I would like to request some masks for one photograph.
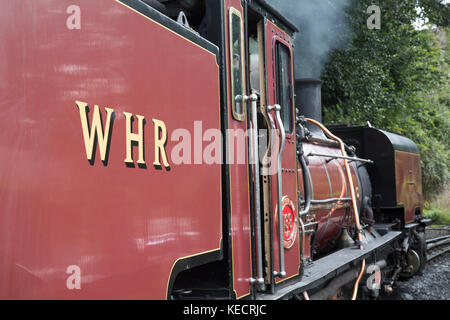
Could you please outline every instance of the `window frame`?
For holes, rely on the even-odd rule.
[[[283,113],[283,107],[281,104],[281,100],[280,98],[282,89],[281,86],[282,85],[280,69],[280,48],[281,46],[285,48],[288,55],[288,59],[289,85],[288,89],[289,91],[289,101],[290,99],[289,108],[290,108],[289,113],[289,130],[286,129],[286,124],[283,122],[285,129],[285,134],[292,135],[294,132],[293,117],[293,99],[294,101],[293,92],[293,72],[292,67],[293,69],[292,53],[291,48],[281,41],[277,40],[275,42],[275,71],[276,87],[276,99],[277,103],[281,106]],[[283,120],[283,116],[281,115]]]
[[[243,100],[241,103],[242,107],[242,113],[238,113],[237,111],[235,98],[236,94],[234,71],[233,58],[235,51],[233,47],[233,25],[234,27],[233,19],[233,15],[239,18],[240,36],[240,44],[241,50],[240,54],[241,60],[240,62],[241,66],[241,95],[244,96],[246,88],[245,69],[245,53],[244,32],[244,28],[242,16],[241,12],[233,7],[229,7],[229,39],[230,47],[229,45],[230,63],[231,91],[231,101],[233,118],[238,121],[245,121],[246,108],[246,104]]]

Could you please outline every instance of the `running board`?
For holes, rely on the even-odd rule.
[[[313,262],[305,267],[304,274],[300,281],[278,288],[274,294],[258,294],[256,300],[275,300],[288,298],[293,294],[298,294],[318,286],[331,279],[341,274],[351,268],[350,263],[356,263],[370,256],[373,252],[395,240],[401,236],[403,232],[397,231],[391,231],[382,236],[375,232],[376,237],[372,238],[370,242],[364,245],[364,249],[360,250],[358,246],[342,249],[338,251]]]

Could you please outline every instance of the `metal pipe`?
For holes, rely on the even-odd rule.
[[[326,154],[314,153],[309,153],[308,156],[314,156],[330,158],[335,159],[344,159],[348,160],[361,162],[373,164],[374,162],[371,160],[367,159],[363,159],[355,157],[342,156]]]
[[[322,201],[323,200],[312,200],[311,203],[311,209],[316,210],[331,210],[335,209],[340,208],[340,209],[350,207],[350,203],[351,199],[341,198],[336,198],[332,200],[329,200],[326,199]],[[307,214],[303,214],[299,216],[303,216]]]
[[[275,111],[276,119],[278,127],[281,137],[281,144],[278,155],[277,168],[278,195],[277,193],[278,201],[278,212],[279,234],[279,250],[280,272],[274,271],[274,276],[282,278],[286,276],[284,256],[283,226],[282,213],[282,177],[281,168],[282,156],[284,151],[286,138],[285,133],[284,126],[282,122],[280,113],[281,109],[280,105],[276,104],[276,105],[267,107],[269,112],[273,110]]]
[[[338,142],[334,140],[325,139],[317,137],[312,135],[308,135],[304,140],[313,144],[318,145],[330,146],[331,147],[340,148],[340,146]],[[348,145],[344,144],[344,147],[347,152],[351,154],[354,153],[354,150],[350,147]]]
[[[262,230],[261,226],[260,193],[260,179],[259,160],[258,137],[257,110],[257,102],[258,98],[256,94],[251,94],[249,98],[251,102],[252,121],[253,127],[252,133],[253,141],[252,145],[253,149],[254,180],[255,188],[255,212],[256,218],[257,240],[257,253],[258,257],[257,262],[257,269],[258,277],[255,281],[261,290],[264,290],[263,266],[262,249],[262,236],[261,234]]]
[[[299,199],[298,217],[301,228],[302,235],[301,253],[302,258],[305,250],[306,235],[305,226],[302,220],[302,217],[308,215],[311,205],[311,192],[309,183],[310,179],[310,172],[305,159],[304,154],[303,147],[303,143],[299,141],[300,146],[298,152],[297,150],[300,166],[301,166],[303,182],[303,187],[305,199],[304,203],[305,205],[303,209],[304,210],[300,210],[300,199]],[[306,301],[310,299],[306,291],[302,293]],[[302,136],[304,136],[304,128],[299,122],[299,128],[302,133]]]
[[[305,213],[299,214],[299,217],[303,217],[307,215],[308,212],[303,212]]]
[[[303,155],[303,150],[302,150],[300,155],[299,156],[299,161],[302,168],[303,184],[305,196],[305,206],[303,210],[298,213],[299,217],[301,217],[305,215],[309,212],[311,204],[311,192],[309,183],[310,179],[310,172]]]
[[[336,141],[332,140],[325,139],[313,136],[314,135],[308,135],[305,140],[313,144],[317,144],[322,145],[339,148],[339,144]]]
[[[305,228],[307,228],[318,224],[318,222],[310,222],[312,223],[305,224],[304,227]]]
[[[325,210],[340,209],[352,207],[350,202],[334,202],[336,203],[324,204],[312,204],[311,207],[312,210]]]
[[[299,221],[302,234],[301,239],[301,248],[300,246],[301,252],[300,251],[302,258],[303,256],[304,248],[306,240],[306,236],[305,227],[301,218],[299,218]],[[301,259],[302,263],[303,263],[303,258],[302,261]]]
[[[346,171],[351,193],[351,195],[353,206],[355,219],[355,223],[357,227],[358,231],[360,231],[362,229],[360,224],[357,205],[355,192],[352,178],[350,168],[348,164],[346,153],[344,144],[342,140],[334,135],[324,126],[318,122],[312,119],[306,118],[305,121],[312,123],[321,128],[324,133],[330,138],[337,141],[340,145],[342,156],[344,160],[344,164]],[[361,238],[360,232],[358,232],[358,237]],[[367,160],[370,161],[372,160]]]
[[[311,200],[311,204],[325,204],[333,202],[346,201],[350,201],[353,199],[349,198],[328,198],[330,199],[316,200]]]
[[[355,192],[352,178],[350,168],[348,162],[346,158],[344,158],[344,164],[346,171],[351,194],[354,215],[357,232],[358,239],[360,243],[360,249],[363,250],[362,241],[362,235],[361,237],[362,228],[360,224],[359,216]],[[316,125],[330,138],[337,141],[339,143],[341,152],[343,157],[346,157],[345,146],[342,140],[336,136],[331,133],[327,128],[320,123],[312,119],[306,118],[305,120]],[[352,298],[352,300],[355,300],[357,295],[359,283],[362,277],[365,267],[365,258],[362,262],[361,270],[359,275],[355,283]]]

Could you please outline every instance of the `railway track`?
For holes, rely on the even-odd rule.
[[[432,238],[426,240],[427,250],[427,260],[430,261],[443,254],[450,251],[450,228],[446,227],[442,228],[433,228],[429,230],[438,231],[446,233],[448,233],[446,235],[442,235]]]

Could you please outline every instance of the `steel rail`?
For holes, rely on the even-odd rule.
[[[450,251],[450,235],[446,235],[448,236],[441,236],[426,240],[427,247],[427,251],[431,251],[427,253],[427,261],[433,260],[434,259]],[[441,247],[446,246],[443,248]]]
[[[436,248],[435,247],[433,251],[436,253],[431,254],[427,254],[427,261],[430,261],[450,251],[450,245],[448,245],[448,246],[444,248],[439,250]]]
[[[430,239],[427,239],[426,241],[427,245],[428,243],[432,243],[442,240],[449,239],[450,237],[450,235],[445,235],[447,236],[442,236]]]
[[[450,244],[450,238],[446,239],[439,241],[433,243],[427,244],[427,250],[430,250],[434,248],[439,247],[446,244]]]

